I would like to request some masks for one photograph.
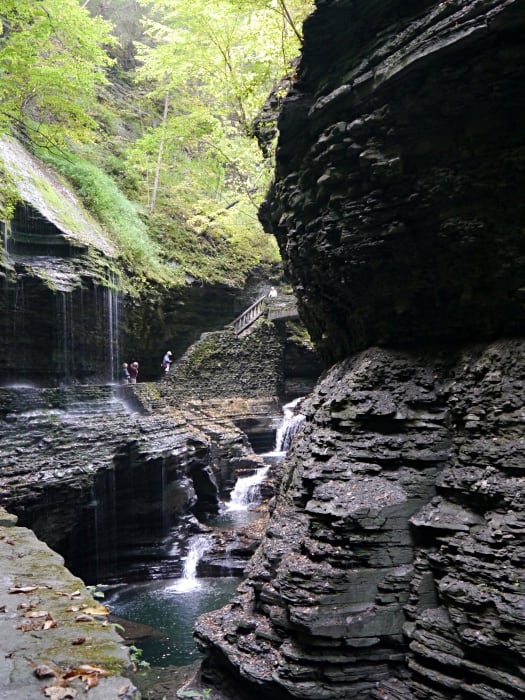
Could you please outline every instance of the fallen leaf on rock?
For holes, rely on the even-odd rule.
[[[80,645],[84,643],[85,643],[86,639],[85,637],[77,637],[76,639],[72,641],[72,645]]]
[[[71,598],[78,597],[81,595],[81,591],[78,589],[73,592],[69,594],[70,599]]]
[[[84,664],[64,674],[63,678],[67,680],[74,678],[80,678],[86,685],[86,690],[95,687],[99,684],[99,679],[102,675],[106,677],[111,675],[111,673],[100,667],[87,664]]]
[[[54,686],[49,686],[43,689],[44,695],[52,700],[69,700],[75,698],[77,694],[76,690],[72,688],[66,688]]]
[[[57,675],[56,671],[51,668],[51,667],[44,664],[40,664],[34,668],[34,673],[39,679],[53,677]]]
[[[87,691],[91,688],[96,687],[99,683],[99,678],[98,674],[92,674],[94,675],[90,675],[85,678],[86,686]]]
[[[33,592],[39,589],[39,586],[29,586],[25,587],[16,587],[9,589],[8,593],[13,594],[23,593],[25,594]]]
[[[66,611],[71,612],[78,612],[80,609],[80,607],[75,605],[76,606],[71,606],[66,609]]]
[[[43,627],[44,630],[55,628],[58,626],[57,622],[50,615],[45,621]]]
[[[17,630],[18,629],[23,632],[34,631],[40,631],[43,626],[42,620],[26,620],[21,624],[17,626]]]
[[[75,619],[75,622],[93,622],[95,621],[93,617],[82,613],[82,614],[77,615]]]
[[[128,684],[121,687],[118,692],[118,697],[121,697],[126,696],[130,688],[130,685]]]
[[[93,615],[107,615],[111,613],[108,607],[103,605],[97,605],[95,606],[88,607],[83,610],[84,614]]]
[[[45,619],[41,616],[37,617],[32,617],[26,620],[20,625],[16,628],[23,632],[32,631],[39,631],[51,629],[57,627],[57,623],[49,614]],[[26,613],[26,618],[28,615]]]
[[[49,613],[46,611],[42,611],[30,610],[24,613],[24,617],[29,618],[34,618],[47,617]]]
[[[83,664],[79,666],[80,671],[81,670],[88,673],[95,673],[107,677],[111,676],[111,672],[110,672],[103,668],[89,664]]]

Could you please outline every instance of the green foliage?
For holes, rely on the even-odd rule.
[[[192,698],[196,700],[208,700],[211,696],[212,690],[208,688],[201,691],[195,690],[182,690],[177,693],[177,697],[182,698]]]
[[[15,180],[2,161],[0,161],[0,221],[7,222],[13,217],[16,205],[20,200],[20,195]]]
[[[128,170],[146,183],[142,201],[151,211],[173,211],[192,241],[198,237],[203,248],[215,248],[216,271],[224,270],[221,260],[222,252],[229,249],[225,263],[227,268],[244,270],[263,262],[272,263],[278,259],[277,248],[263,232],[256,213],[271,179],[272,163],[264,159],[253,138],[253,122],[273,85],[289,68],[290,61],[299,51],[298,36],[282,12],[276,12],[275,3],[249,2],[245,5],[231,0],[196,0],[190,4],[183,0],[144,1],[151,13],[145,25],[149,42],[138,45],[138,57],[142,64],[136,72],[145,112],[153,117],[144,123],[144,133],[128,150]],[[312,4],[303,0],[294,2],[294,10],[303,12],[296,16],[298,24]],[[173,250],[174,259],[181,261],[180,251]],[[177,248],[166,241],[167,249]]]
[[[242,285],[251,268],[274,264],[280,259],[275,241],[263,232],[256,213],[272,176],[273,164],[261,155],[253,137],[253,123],[269,92],[286,72],[300,49],[300,22],[312,8],[311,0],[159,0],[91,0],[87,3],[76,0],[0,0],[0,131],[12,131],[35,147],[40,156],[73,182],[83,200],[114,240],[135,289],[155,283],[184,284],[193,279]],[[16,198],[10,183],[5,177],[0,190],[0,215],[10,219]]]
[[[146,669],[150,668],[150,663],[142,659],[143,650],[133,645],[128,647],[130,654],[130,658],[137,668],[138,669]]]
[[[42,151],[41,156],[72,182],[86,205],[106,228],[119,247],[128,267],[132,269],[134,276],[138,276],[137,282],[144,281],[148,278],[160,281],[169,281],[169,272],[161,260],[160,250],[150,237],[146,226],[140,216],[136,205],[126,198],[110,177],[97,166],[73,153],[65,154],[57,149]]]
[[[216,354],[220,352],[220,344],[215,337],[205,337],[193,346],[192,347],[192,353],[188,359],[185,369],[187,374],[198,374],[202,367],[208,363]]]
[[[103,599],[105,596],[104,592],[98,589],[97,585],[86,585],[86,590],[90,593],[93,598],[99,599]]]
[[[62,143],[65,138],[80,141],[90,139],[97,128],[96,109],[99,88],[106,83],[105,69],[112,63],[104,47],[113,42],[109,25],[99,17],[93,18],[74,0],[48,0],[44,3],[31,0],[2,0],[0,17],[2,33],[0,41],[0,128],[7,130],[15,127],[17,131],[29,134],[33,141],[43,143],[51,142]]]

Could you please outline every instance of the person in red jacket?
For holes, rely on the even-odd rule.
[[[137,379],[139,367],[139,363],[135,361],[129,365],[128,369],[130,377],[130,383],[134,384],[137,383]]]

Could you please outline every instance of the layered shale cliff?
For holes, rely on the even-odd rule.
[[[276,180],[261,215],[276,235],[307,326],[330,369],[303,407],[307,421],[287,460],[283,482],[265,538],[233,603],[198,620],[195,634],[205,654],[204,681],[220,685],[230,678],[247,693],[274,700],[307,699],[517,700],[525,695],[524,485],[525,269],[525,135],[520,115],[525,105],[525,1],[451,0],[444,2],[317,0],[317,10],[306,23],[304,49],[297,80],[281,114]]]

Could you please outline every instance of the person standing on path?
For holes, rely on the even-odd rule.
[[[139,367],[139,364],[136,360],[129,365],[130,384],[136,384],[137,382],[138,371]]]
[[[128,368],[128,364],[124,362],[121,367],[121,369],[119,373],[119,378],[120,384],[126,384],[130,383],[130,373]]]
[[[165,354],[162,361],[161,366],[165,373],[169,372],[172,361],[172,354],[170,350],[168,350]]]

